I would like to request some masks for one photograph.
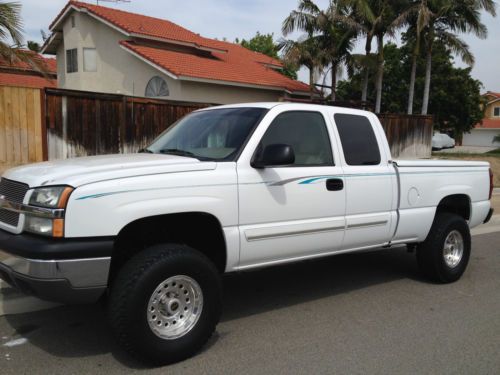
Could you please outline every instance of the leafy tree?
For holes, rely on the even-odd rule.
[[[462,69],[454,67],[451,49],[442,41],[437,41],[434,46],[433,55],[433,68],[431,78],[433,83],[430,93],[429,109],[434,115],[436,127],[446,129],[451,128],[455,130],[455,135],[458,139],[464,131],[468,131],[484,117],[481,108],[482,99],[480,93],[482,85],[480,81],[471,78],[471,68]],[[382,112],[404,113],[407,106],[406,94],[409,86],[409,78],[408,73],[411,69],[413,56],[413,49],[407,45],[398,48],[395,44],[389,43],[384,47],[385,63],[385,78],[384,83]],[[343,100],[359,100],[360,90],[363,80],[363,72],[357,70],[350,80],[340,82],[338,88],[338,95]],[[425,85],[426,53],[418,55],[417,64],[417,77],[415,84],[416,90],[422,90]],[[370,81],[369,91],[373,92],[376,83]],[[416,105],[421,105],[421,99],[416,97]]]
[[[456,35],[457,32],[466,33],[472,33],[481,38],[485,38],[487,34],[486,26],[481,21],[481,10],[484,10],[496,17],[496,5],[494,0],[429,0],[425,2],[425,19],[422,20],[423,40],[426,56],[426,63],[424,93],[421,114],[427,114],[429,106],[432,65],[433,61],[433,46],[438,41],[444,42],[452,49],[455,54],[460,56],[464,62],[470,65],[474,64],[474,58],[467,44]]]
[[[40,44],[34,41],[28,41],[27,44],[27,48],[32,51],[38,53],[40,52],[41,48]]]
[[[394,36],[397,30],[406,22],[408,9],[408,0],[338,0],[339,4],[352,10],[347,16],[341,17],[342,22],[357,31],[359,35],[363,35],[366,39],[365,48],[365,60],[360,60],[368,64],[372,60],[371,55],[371,48],[373,39],[377,40],[377,62],[375,88],[376,88],[375,106],[375,110],[378,114],[381,109],[383,77],[384,73],[384,39],[386,35]],[[362,100],[366,101],[368,93],[368,88],[371,69],[367,64],[364,70],[364,81],[362,89]]]
[[[315,37],[320,45],[323,61],[319,62],[319,66],[330,66],[331,78],[331,99],[335,101],[336,97],[337,74],[343,64],[347,63],[351,51],[354,45],[354,39],[356,35],[353,29],[349,27],[344,23],[340,22],[340,18],[345,15],[345,9],[338,6],[336,1],[331,1],[329,7],[325,10],[321,10],[312,0],[301,0],[298,5],[298,9],[291,12],[289,16],[284,20],[282,27],[282,31],[285,36],[296,30],[300,30],[305,32],[311,37]]]
[[[250,50],[262,53],[275,59],[280,60],[279,51],[279,47],[274,41],[274,34],[262,34],[258,31],[255,36],[248,41],[244,39],[240,42],[237,38],[235,42],[240,44],[244,47]],[[293,66],[285,61],[283,69],[280,72],[286,76],[293,79],[297,79],[297,69]]]
[[[315,71],[322,63],[324,59],[319,39],[314,37],[301,37],[298,41],[290,40],[282,40],[280,43],[280,49],[283,50],[285,61],[293,66],[297,67],[304,66],[308,68],[309,72],[310,98],[313,99],[314,93],[314,75]]]

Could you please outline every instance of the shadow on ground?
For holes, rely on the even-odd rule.
[[[224,280],[224,311],[221,323],[228,321],[319,299],[335,296],[375,285],[402,279],[420,280],[413,254],[409,254],[403,249],[381,250],[376,252],[342,255],[249,272],[225,275]],[[107,324],[105,309],[101,304],[90,306],[65,306],[40,312],[6,316],[7,321],[12,328],[11,338],[22,336],[28,338],[31,344],[50,354],[59,358],[90,357],[101,354],[110,353],[125,366],[138,369],[144,368],[116,346]],[[218,337],[217,332],[203,351],[215,344]]]

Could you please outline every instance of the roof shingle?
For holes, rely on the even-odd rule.
[[[47,87],[54,88],[57,86],[57,81],[53,79],[47,79],[43,77],[39,76],[23,74],[18,74],[4,73],[0,72],[0,86],[11,86],[20,87],[39,88],[39,89]]]

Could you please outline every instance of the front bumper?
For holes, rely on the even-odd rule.
[[[97,301],[107,288],[111,257],[114,242],[113,238],[73,239],[59,239],[45,238],[26,234],[16,235],[0,230],[0,278],[25,293],[47,300],[66,303],[91,303]]]

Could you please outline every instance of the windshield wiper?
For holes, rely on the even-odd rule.
[[[138,153],[152,153],[154,152],[147,148],[143,148],[139,150]]]
[[[177,149],[163,149],[159,151],[162,154],[169,154],[181,156],[185,156],[197,158],[194,153],[185,150]]]

